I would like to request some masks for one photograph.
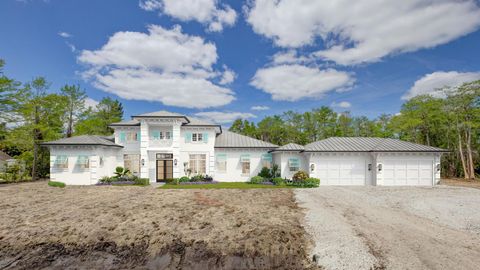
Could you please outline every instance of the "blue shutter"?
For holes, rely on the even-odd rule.
[[[141,133],[139,130],[137,133],[137,141],[141,141]]]
[[[185,133],[185,142],[187,143],[191,142],[192,137],[192,133]]]
[[[120,132],[119,136],[120,142],[126,142],[126,133],[124,132]]]
[[[204,143],[208,143],[208,133],[203,133],[203,139]]]

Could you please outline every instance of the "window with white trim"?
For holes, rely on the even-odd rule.
[[[270,169],[272,166],[272,160],[273,162],[272,154],[269,153],[267,154],[262,155],[262,167],[265,167]]]
[[[58,168],[59,169],[68,169],[68,157],[65,155],[57,155],[56,158],[54,162],[54,167]]]
[[[240,158],[240,160],[242,168],[242,175],[250,175],[250,156],[248,155],[241,155]]]
[[[224,173],[226,172],[227,164],[227,158],[226,154],[217,154],[216,159],[216,172]]]
[[[206,174],[206,154],[190,154],[189,157],[189,170],[190,168],[192,174],[196,175],[201,174],[203,175]]]
[[[290,158],[288,163],[289,165],[289,171],[292,172],[296,172],[300,170],[300,160],[297,158]]]
[[[124,154],[124,168],[129,170],[131,173],[138,174],[140,171],[140,155],[136,154]]]
[[[192,141],[195,142],[202,142],[203,140],[203,134],[201,133],[192,133]]]
[[[171,138],[171,132],[170,131],[166,131],[165,134],[165,139],[170,140]]]
[[[81,155],[77,157],[77,161],[76,164],[79,168],[84,169],[88,169],[89,167],[89,156],[83,155]]]

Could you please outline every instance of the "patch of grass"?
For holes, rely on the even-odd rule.
[[[166,184],[158,188],[161,189],[248,189],[269,188],[273,189],[282,188],[296,188],[289,186],[280,186],[260,184],[253,184],[241,182],[220,182],[222,183],[210,184],[198,184],[184,185],[180,185]]]
[[[64,188],[66,185],[66,184],[62,182],[50,181],[48,183],[49,186],[56,187]]]

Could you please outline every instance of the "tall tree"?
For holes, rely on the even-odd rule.
[[[5,64],[4,60],[0,59],[0,123],[3,123],[11,121],[13,117],[12,112],[12,107],[15,106],[14,97],[18,89],[21,85],[20,83],[6,76],[3,71],[3,68]]]
[[[66,126],[67,124],[66,133],[66,137],[72,137],[73,133],[74,124],[84,112],[85,108],[85,101],[87,97],[85,91],[81,89],[79,85],[66,85],[61,88],[61,94],[66,97],[67,102],[66,113]]]
[[[112,123],[121,121],[123,117],[123,106],[118,100],[114,100],[108,97],[102,99],[96,107],[95,109],[89,109],[81,116],[81,120],[76,123],[75,130],[75,134],[78,135],[86,134],[97,135],[111,135],[114,131],[108,126]]]

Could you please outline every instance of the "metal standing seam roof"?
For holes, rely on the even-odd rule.
[[[186,116],[181,114],[175,113],[170,112],[162,110],[163,111],[159,111],[147,113],[132,116],[132,118],[137,117],[176,117],[186,117]]]
[[[447,150],[439,148],[413,143],[396,139],[386,138],[358,137],[332,137],[305,145],[305,152],[447,152]]]
[[[119,122],[113,123],[112,123],[108,126],[140,126],[140,122],[136,120],[128,120]]]
[[[104,136],[92,135],[79,135],[81,136],[76,136],[68,138],[59,139],[59,140],[42,143],[41,145],[47,146],[64,145],[95,145],[102,146],[115,147],[119,147],[123,148],[123,146],[116,144]]]
[[[288,143],[290,144],[287,144],[277,148],[274,150],[272,150],[276,152],[279,151],[302,151],[304,150],[304,146],[298,144],[292,143]]]
[[[215,142],[215,148],[269,148],[273,149],[278,147],[277,145],[273,144],[246,136],[242,135],[229,131],[225,131],[217,136]]]

